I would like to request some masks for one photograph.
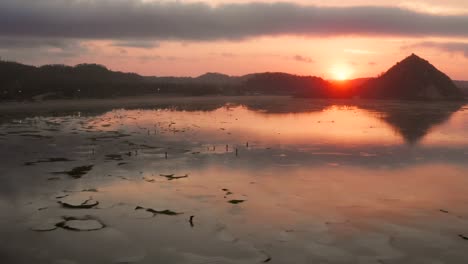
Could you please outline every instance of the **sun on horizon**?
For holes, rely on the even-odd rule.
[[[342,81],[348,80],[352,77],[353,71],[349,66],[341,64],[339,64],[332,67],[330,73],[331,73],[331,77],[333,80]]]

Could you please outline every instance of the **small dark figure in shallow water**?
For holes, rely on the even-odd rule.
[[[191,227],[194,227],[193,218],[195,217],[193,216],[194,215],[190,216],[189,222]]]

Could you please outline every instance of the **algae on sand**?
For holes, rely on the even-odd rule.
[[[77,209],[89,209],[94,207],[98,205],[100,203],[90,198],[84,201],[81,201],[77,202],[72,200],[70,201],[58,201],[59,204],[66,208]]]
[[[105,228],[105,224],[103,223],[98,219],[94,217],[87,215],[88,216],[80,217],[63,217],[64,221],[60,222],[56,226],[67,230],[74,231],[96,231]]]
[[[166,179],[169,180],[173,180],[185,178],[188,178],[188,174],[180,176],[174,176],[174,174],[160,174],[160,176],[168,178]]]
[[[144,210],[153,214],[153,216],[155,216],[159,214],[173,216],[182,214],[184,213],[173,212],[175,211],[169,210],[155,210],[151,208],[146,208],[139,206],[138,206],[134,209],[137,210]]]
[[[31,228],[32,231],[39,232],[47,232],[56,230],[57,228],[61,228],[66,230],[75,231],[96,231],[105,228],[105,225],[98,219],[92,216],[86,215],[87,216],[79,217],[65,216],[61,218],[57,219],[50,219]]]
[[[245,202],[245,200],[234,200],[236,199],[228,201],[229,203],[234,204],[239,204]]]
[[[27,166],[34,165],[40,163],[46,163],[63,162],[67,162],[74,161],[66,158],[49,158],[47,159],[43,159],[31,162],[26,162],[23,164]]]
[[[82,166],[76,167],[69,171],[55,172],[53,173],[56,174],[66,174],[76,179],[80,178],[86,174],[90,171],[91,171],[94,166],[95,165],[84,165],[86,166]]]

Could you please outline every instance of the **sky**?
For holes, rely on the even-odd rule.
[[[0,5],[0,58],[33,65],[95,63],[102,64],[113,70],[160,76],[196,76],[209,72],[219,72],[231,75],[240,75],[257,72],[284,72],[302,75],[313,75],[328,79],[343,79],[376,76],[413,52],[428,60],[455,80],[468,80],[468,0],[285,0],[280,2],[260,0],[51,0],[1,0]]]

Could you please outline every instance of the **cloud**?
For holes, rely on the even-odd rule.
[[[314,60],[312,58],[304,56],[298,55],[296,55],[292,58],[295,60],[301,62],[310,63],[314,63]]]
[[[147,49],[151,49],[156,48],[160,46],[159,43],[155,42],[156,41],[138,40],[123,40],[121,41],[117,41],[111,44],[113,45],[111,46],[120,47],[134,48]]]
[[[423,36],[468,37],[468,15],[444,15],[418,12],[407,9],[395,7],[360,6],[354,7],[332,7],[305,5],[290,3],[254,3],[222,4],[214,6],[202,2],[162,1],[148,2],[137,0],[18,0],[3,0],[0,4],[0,35],[14,37],[66,38],[91,39],[146,39],[191,41],[236,40],[261,36],[293,35],[314,36],[360,35],[369,36]]]
[[[464,57],[468,58],[468,43],[458,42],[435,42],[428,41],[424,42],[420,42],[415,44],[402,47],[404,49],[425,48],[432,48],[451,53],[462,53]]]
[[[36,64],[38,63],[42,64],[51,62],[62,63],[79,55],[89,54],[90,50],[88,45],[80,41],[72,39],[54,39],[44,38],[22,37],[0,37],[0,57],[5,59],[19,61]]]
[[[80,41],[69,39],[57,39],[35,38],[26,38],[22,37],[18,38],[4,37],[0,37],[0,51],[3,51],[11,53],[20,53],[24,55],[32,54],[36,53],[37,54],[41,53],[43,54],[47,54],[47,56],[62,57],[71,57],[80,54],[82,54],[88,51],[88,47]]]
[[[42,38],[20,37],[0,37],[0,49],[22,49],[45,48],[52,48],[65,49],[70,48],[77,45],[77,42],[72,40],[66,39],[58,39]]]
[[[353,54],[366,55],[376,54],[377,52],[367,50],[357,49],[345,49],[344,52]]]
[[[141,63],[146,63],[150,61],[161,60],[163,57],[159,55],[142,55],[144,56],[139,56],[138,59],[139,59]]]
[[[428,13],[437,14],[453,14],[451,15],[467,14],[468,10],[459,6],[453,7],[442,5],[437,5],[419,2],[401,2],[403,3],[399,3],[399,6],[410,9],[414,10],[423,11]]]
[[[139,62],[145,63],[151,61],[163,60],[172,61],[178,60],[181,58],[174,56],[169,56],[151,55],[142,55],[144,56],[140,56],[137,58],[141,61]]]

